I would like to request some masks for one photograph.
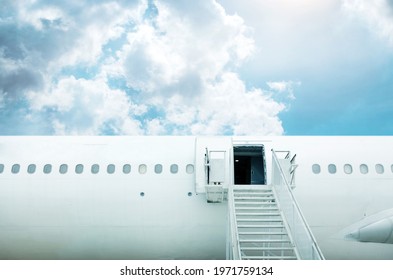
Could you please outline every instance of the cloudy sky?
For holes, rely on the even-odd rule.
[[[7,135],[142,135],[191,135],[214,134],[237,135],[393,135],[393,0],[330,0],[318,1],[296,0],[132,0],[113,1],[107,0],[57,0],[0,0],[0,135]]]

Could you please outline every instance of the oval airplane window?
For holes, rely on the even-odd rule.
[[[28,166],[27,171],[30,175],[31,174],[35,173],[36,169],[36,165],[35,164],[31,164],[29,165]]]
[[[15,174],[19,173],[20,169],[20,165],[18,164],[14,164],[12,167],[11,171],[14,175]]]
[[[377,173],[378,174],[383,174],[384,172],[384,168],[382,164],[377,164],[375,165],[375,169]]]
[[[329,164],[328,166],[328,170],[330,174],[335,174],[337,170],[336,167],[336,165],[334,164]]]
[[[84,167],[83,164],[77,164],[75,167],[75,172],[76,174],[80,174],[84,172],[83,171]]]
[[[172,174],[176,174],[178,171],[178,165],[176,164],[172,164],[170,167],[170,171]]]
[[[123,173],[125,174],[129,174],[131,171],[131,165],[129,164],[124,164],[123,167]]]
[[[368,172],[368,166],[365,164],[361,164],[360,167],[360,172],[363,174],[367,174]]]
[[[139,166],[138,170],[140,174],[145,174],[147,172],[147,168],[146,164],[143,164],[139,165]]]
[[[194,172],[194,165],[190,164],[189,163],[186,167],[186,170],[187,174],[193,174]]]
[[[345,164],[344,167],[344,172],[347,174],[351,174],[353,171],[353,169],[351,165],[349,164]]]
[[[4,164],[0,164],[0,173],[3,173],[4,169]]]
[[[47,174],[51,173],[52,169],[52,165],[51,164],[47,164],[45,165],[44,166],[43,171],[46,175]]]
[[[67,173],[68,169],[68,165],[66,164],[62,164],[61,166],[60,164],[59,171],[62,175],[63,174]]]
[[[314,174],[319,174],[321,171],[320,165],[318,164],[313,164],[312,166],[312,170]]]
[[[162,172],[163,167],[162,166],[161,164],[156,164],[154,169],[156,174],[161,174]]]
[[[115,171],[115,165],[113,164],[109,164],[107,167],[107,173],[109,174],[113,174]]]
[[[93,174],[97,174],[99,171],[99,165],[97,164],[93,164],[91,167],[91,173]]]

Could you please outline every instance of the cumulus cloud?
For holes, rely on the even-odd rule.
[[[126,77],[129,86],[149,92],[163,91],[167,90],[172,91],[174,86],[186,86],[190,83],[196,83],[200,80],[213,79],[231,66],[242,61],[252,53],[254,46],[252,38],[247,36],[247,29],[240,17],[227,15],[221,6],[212,1],[203,1],[204,5],[200,3],[188,3],[188,6],[193,6],[192,13],[195,17],[184,16],[182,8],[165,2],[155,2],[155,6],[158,12],[157,16],[136,26],[135,31],[127,33],[127,43],[118,54],[117,67],[113,65],[112,69],[117,68],[119,73]],[[206,2],[212,2],[208,7]],[[200,19],[194,15],[201,15]]]
[[[372,32],[376,32],[377,35],[386,40],[389,45],[393,47],[393,5],[391,1],[385,0],[376,0],[372,1],[360,0],[345,0],[343,3],[343,7],[345,11],[349,13],[353,17],[358,18],[365,22],[369,28]]]
[[[32,65],[28,62],[20,61],[8,58],[6,56],[3,50],[0,49],[0,89],[3,94],[3,98],[7,98],[15,100],[21,98],[22,94],[25,89],[33,89],[40,88],[43,82],[42,77],[40,73],[32,70]]]
[[[301,84],[301,82],[297,81],[296,82],[292,81],[281,81],[277,82],[276,80],[275,82],[269,81],[271,82],[267,82],[268,87],[273,91],[274,91],[279,94],[286,94],[285,98],[290,100],[294,100],[295,98],[294,91],[294,87],[296,86],[300,86]]]
[[[0,22],[0,42],[5,42],[0,49],[0,106],[12,106],[9,96],[16,95],[27,103],[25,120],[47,119],[48,133],[65,134],[282,134],[283,130],[278,114],[286,108],[283,104],[274,100],[270,92],[255,88],[248,88],[237,73],[238,67],[253,54],[255,47],[251,29],[246,26],[242,18],[236,15],[230,15],[214,0],[195,1],[191,2],[166,0],[62,2],[18,0],[14,2],[6,1],[6,8],[12,11],[9,18],[2,15]],[[270,90],[285,92],[292,98],[294,84],[290,81],[270,84]],[[12,37],[13,32],[21,36]]]
[[[284,109],[284,105],[278,103],[272,99],[260,89],[247,90],[244,84],[235,73],[225,73],[217,83],[209,85],[203,100],[202,109],[198,113],[198,120],[191,128],[193,134],[213,134],[217,131],[222,134],[227,133],[241,135],[258,135],[262,134],[267,135],[278,135],[284,133],[281,124],[277,114]]]
[[[97,79],[93,80],[79,79],[73,77],[69,77],[61,80],[46,92],[29,92],[27,96],[33,111],[43,111],[50,112],[52,122],[55,134],[99,134],[105,130],[110,133],[117,134],[130,134],[141,133],[140,124],[132,118],[135,114],[132,109],[136,106],[129,101],[124,91],[110,89],[105,81]]]

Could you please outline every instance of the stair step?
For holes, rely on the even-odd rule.
[[[273,212],[269,213],[263,212],[264,213],[258,212],[245,212],[241,213],[236,213],[236,216],[281,216],[280,212]]]
[[[273,197],[269,197],[271,198],[249,198],[245,199],[241,198],[235,198],[235,203],[256,203],[271,202],[275,202],[275,198]]]
[[[234,194],[235,196],[238,195],[273,195],[274,193],[270,190],[255,192],[257,191],[252,191],[238,190],[234,190]]]
[[[248,190],[257,191],[270,190],[272,189],[272,185],[233,185],[233,189],[240,190]]]
[[[296,256],[243,256],[242,259],[245,260],[297,260]]]
[[[278,207],[236,207],[235,205],[235,210],[279,210]]]
[[[238,228],[276,228],[274,229],[281,228],[285,228],[285,226],[283,225],[238,225]]]
[[[240,239],[239,242],[242,243],[289,243],[292,242],[288,239],[289,240],[283,239]]]
[[[235,195],[240,194],[247,194],[245,195],[249,194],[262,195],[269,194],[269,195],[273,194],[273,191],[271,190],[255,191],[240,190],[236,190],[235,188],[234,193]]]
[[[276,202],[247,202],[249,201],[241,202],[235,201],[235,205],[276,205]]]
[[[289,235],[285,232],[240,232],[237,234],[242,235]]]
[[[292,251],[295,249],[292,247],[241,247],[241,250],[256,251],[290,251],[288,250]]]
[[[281,219],[264,219],[256,218],[254,219],[250,218],[244,219],[239,218],[238,220],[237,218],[237,222],[255,222],[266,223],[273,222],[271,223],[276,222],[283,222],[283,220]]]
[[[256,195],[244,195],[240,196],[238,195],[236,196],[235,194],[234,199],[237,200],[268,200],[275,199],[275,196],[273,195],[262,195],[264,196]]]
[[[270,193],[235,193],[233,197],[236,199],[265,199],[274,198],[274,194],[272,192]]]
[[[271,190],[258,190],[260,191],[249,190],[243,189],[245,190],[238,189],[234,189],[233,192],[235,195],[238,194],[256,194],[260,195],[267,194],[273,194],[273,190],[269,189]]]

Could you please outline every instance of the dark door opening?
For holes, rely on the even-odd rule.
[[[266,170],[264,150],[264,146],[234,146],[234,180],[236,185],[249,185],[266,184]]]

